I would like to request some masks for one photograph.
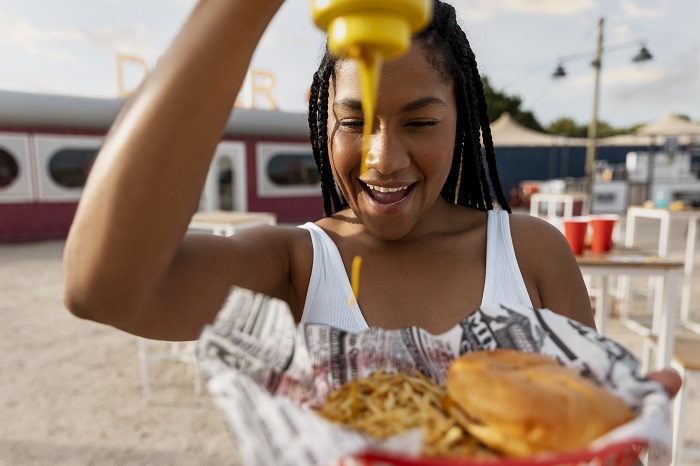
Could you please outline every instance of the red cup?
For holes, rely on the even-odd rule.
[[[594,216],[591,216],[590,223],[592,229],[591,242],[591,251],[597,253],[604,253],[611,250],[613,241],[612,238],[615,225],[618,219],[618,215],[598,215]]]
[[[563,219],[562,222],[565,236],[575,256],[581,255],[583,252],[589,222],[589,218],[583,216],[581,217],[572,217]]]

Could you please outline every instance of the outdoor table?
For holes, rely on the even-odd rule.
[[[530,214],[534,216],[539,216],[540,203],[547,203],[547,217],[555,217],[558,205],[563,204],[563,217],[572,217],[574,205],[577,201],[582,203],[582,214],[587,215],[589,210],[588,205],[588,195],[585,193],[536,193],[531,195],[530,200]]]
[[[639,332],[658,337],[656,367],[669,367],[673,354],[674,337],[676,322],[676,308],[678,276],[683,266],[682,262],[669,260],[658,256],[627,251],[614,250],[609,253],[599,254],[586,250],[583,255],[577,257],[577,261],[583,275],[595,276],[599,282],[599,300],[596,304],[595,322],[599,333],[604,334],[610,310],[609,298],[611,277],[616,275],[627,276],[658,276],[663,282],[663,286],[660,290],[662,294],[655,301],[651,328],[642,329],[640,324],[626,317],[622,319],[622,323]]]
[[[630,247],[634,245],[636,218],[646,218],[659,220],[658,255],[663,258],[668,258],[671,220],[681,220],[687,222],[687,233],[685,251],[683,285],[682,290],[680,319],[683,324],[693,326],[689,315],[692,279],[695,257],[695,248],[697,233],[697,223],[700,218],[700,209],[686,209],[675,211],[665,208],[650,208],[638,206],[630,206],[627,211],[625,238],[625,246]]]
[[[252,212],[220,211],[202,211],[194,214],[191,220],[188,228],[199,230],[211,230],[214,235],[225,236],[230,236],[241,230],[262,225],[276,225],[276,215],[272,213]]]

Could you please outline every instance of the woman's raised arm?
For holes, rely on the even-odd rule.
[[[195,274],[217,274],[220,270],[213,266],[208,273],[204,266],[212,257],[211,251],[224,246],[221,239],[202,239],[203,251],[209,251],[209,257],[199,257],[182,243],[190,218],[196,209],[209,166],[260,37],[283,0],[200,0],[166,53],[135,95],[127,103],[110,131],[91,171],[67,240],[64,256],[66,273],[65,304],[75,315],[100,321],[137,333],[162,336],[154,316],[147,316],[146,307],[161,306],[177,301],[176,285],[192,287],[210,282],[204,277],[189,285],[181,271],[184,266],[193,265]],[[241,244],[254,250],[258,242],[249,238]],[[179,324],[196,326],[196,320],[189,322],[180,315]],[[165,330],[166,335],[182,336]],[[240,260],[250,259],[242,252]],[[191,329],[181,335],[192,335]],[[144,325],[152,328],[139,331]]]

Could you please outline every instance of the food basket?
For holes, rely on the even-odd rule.
[[[661,384],[641,378],[637,371],[639,363],[625,348],[588,327],[547,310],[499,305],[482,306],[444,334],[434,335],[418,327],[395,330],[370,329],[356,334],[317,324],[296,324],[286,303],[280,300],[235,287],[213,323],[204,329],[197,343],[197,361],[207,380],[207,387],[216,404],[222,411],[236,444],[243,466],[327,466],[386,466],[541,466],[568,465],[631,466],[643,451],[647,454],[649,466],[662,466],[670,463],[670,402]],[[447,368],[460,353],[506,348],[545,354],[612,391],[636,411],[636,418],[593,441],[585,450],[560,454],[544,454],[529,458],[467,459],[428,458],[419,456],[420,442],[415,431],[378,442],[322,418],[313,409],[321,406],[330,392],[353,379],[366,377],[376,371],[397,372],[418,371],[439,384],[444,384]]]
[[[594,451],[588,450],[568,453],[545,455],[535,458],[508,458],[496,460],[445,459],[441,458],[417,458],[377,452],[369,452],[356,455],[352,458],[339,461],[339,466],[587,466],[633,466],[646,449],[647,443],[643,441],[635,441],[631,440],[612,444]]]

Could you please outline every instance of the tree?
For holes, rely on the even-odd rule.
[[[549,133],[553,134],[564,135],[572,137],[585,137],[587,134],[587,126],[578,124],[571,117],[560,117],[549,124],[546,129]]]
[[[561,117],[551,122],[547,127],[546,131],[552,134],[566,135],[572,137],[587,137],[588,133],[588,124],[579,124],[569,117]],[[637,125],[629,127],[617,128],[612,126],[604,121],[598,121],[597,137],[607,137],[622,134],[627,134],[631,133],[641,125]]]
[[[526,127],[539,131],[544,131],[544,129],[531,111],[521,109],[522,99],[518,96],[512,96],[508,95],[504,92],[495,90],[490,84],[488,78],[484,76],[482,79],[488,107],[488,112],[489,120],[492,122],[499,118],[504,112],[508,112],[516,121]]]

